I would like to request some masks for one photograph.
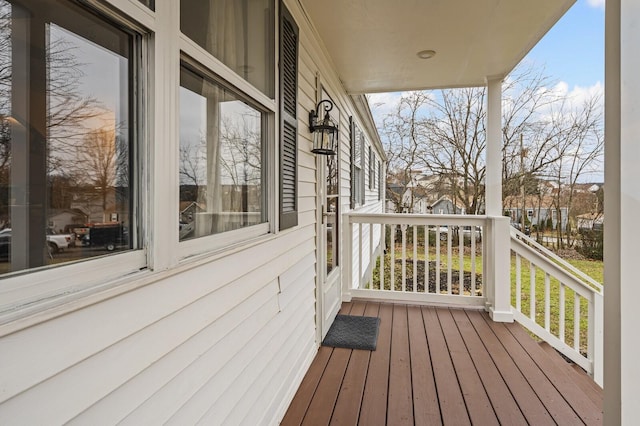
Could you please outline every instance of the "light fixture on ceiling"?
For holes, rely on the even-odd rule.
[[[435,50],[424,50],[417,52],[417,56],[422,59],[429,59],[435,56],[436,52]]]

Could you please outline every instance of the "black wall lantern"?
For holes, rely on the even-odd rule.
[[[312,152],[317,154],[328,155],[335,155],[338,136],[338,125],[330,116],[329,111],[333,110],[333,103],[329,100],[322,100],[317,104],[316,109],[309,112],[309,128],[313,135],[313,145]],[[324,106],[324,119],[319,118],[320,108],[323,103],[327,103]]]

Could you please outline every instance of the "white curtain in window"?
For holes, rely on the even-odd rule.
[[[197,236],[210,234],[223,231],[224,221],[220,214],[223,208],[222,195],[222,186],[220,162],[221,149],[220,134],[222,116],[221,111],[221,105],[225,98],[224,89],[204,81],[203,93],[207,99],[207,132],[206,136],[207,154],[207,183],[205,195],[206,212],[198,222],[196,232]],[[244,16],[244,3],[232,0],[209,0],[209,24],[207,32],[207,50],[217,52],[218,59],[234,70],[244,63],[246,30]]]

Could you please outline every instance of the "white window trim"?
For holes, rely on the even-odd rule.
[[[197,44],[184,35],[180,33],[180,50],[185,54],[230,84],[234,88],[240,91],[260,105],[274,114],[276,111],[276,103],[275,99],[271,99],[232,70],[223,63]]]
[[[83,259],[73,262],[8,273],[1,276],[0,295],[0,336],[6,328],[10,332],[16,328],[7,325],[26,317],[32,318],[23,326],[35,323],[52,314],[42,314],[47,310],[56,309],[58,315],[72,309],[69,300],[74,300],[83,295],[92,294],[117,285],[120,278],[146,270],[148,263],[147,236],[149,223],[146,204],[148,200],[142,196],[146,191],[148,177],[146,173],[148,160],[145,156],[147,152],[148,130],[150,125],[140,126],[141,117],[136,116],[133,124],[138,126],[138,157],[136,181],[140,182],[133,190],[132,196],[138,200],[134,211],[139,217],[142,244],[140,248],[120,253]],[[152,71],[148,59],[150,33],[138,24],[143,23],[145,27],[150,28],[154,26],[153,12],[137,1],[117,0],[107,0],[113,7],[92,0],[87,2],[90,9],[97,10],[103,16],[116,22],[141,36],[140,47],[142,54],[142,60],[133,74],[138,78],[139,90],[135,90],[135,102],[140,106],[146,106],[149,102],[148,96],[151,79],[142,72],[146,70]],[[69,306],[61,310],[61,306]]]
[[[141,78],[136,101],[142,112],[134,119],[139,127],[139,184],[135,190],[142,205],[137,207],[142,235],[142,248],[117,254],[85,259],[77,262],[0,276],[0,336],[5,335],[140,287],[274,238],[277,231],[278,182],[277,137],[278,108],[276,100],[267,96],[180,32],[180,3],[176,0],[156,0],[154,12],[137,0],[84,0],[84,4],[105,16],[142,35],[142,52],[143,60],[136,72]],[[181,54],[185,54],[229,83],[231,88],[244,94],[267,111],[265,164],[269,166],[266,179],[268,223],[178,243],[178,158],[165,155],[179,150],[179,71]],[[278,37],[278,1],[275,1],[274,38]],[[277,71],[278,43],[274,44],[274,70]],[[274,94],[279,93],[278,73],[274,72]]]
[[[239,76],[220,61],[182,34],[180,34],[180,41],[183,48],[180,56],[183,60],[185,55],[189,58],[186,62],[194,64],[196,69],[204,68],[205,73],[198,69],[197,74],[207,78],[207,72],[216,75],[226,82],[217,84],[238,92],[243,96],[248,98],[266,113],[266,122],[264,158],[263,163],[268,166],[265,182],[267,192],[267,203],[266,207],[267,222],[244,228],[182,241],[178,245],[178,260],[182,261],[193,256],[209,253],[214,255],[238,244],[246,243],[261,236],[275,232],[276,228],[277,206],[276,192],[277,186],[276,175],[273,170],[277,167],[275,139],[276,135],[276,102],[266,96],[260,91]],[[179,100],[176,100],[176,115],[180,111]],[[173,210],[178,211],[177,203]],[[180,145],[178,140],[175,145]],[[179,173],[176,167],[176,175]],[[178,224],[176,219],[176,229]]]

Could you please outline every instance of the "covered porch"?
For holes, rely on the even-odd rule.
[[[341,314],[379,316],[381,321],[376,351],[321,347],[285,415],[281,425],[322,424],[402,425],[449,424],[506,424],[510,425],[527,424],[602,424],[602,391],[581,369],[566,361],[546,343],[537,343],[518,323],[496,323],[482,310],[357,301],[342,304]]]
[[[345,223],[342,300],[360,303],[365,300],[384,303],[377,309],[392,310],[391,331],[396,329],[395,305],[389,309],[385,303],[406,304],[406,327],[401,332],[411,342],[411,316],[421,317],[429,350],[429,329],[424,318],[435,317],[445,344],[444,359],[451,364],[450,381],[456,382],[468,421],[474,421],[475,404],[493,407],[492,418],[501,421],[483,377],[488,372],[475,367],[481,357],[491,360],[525,422],[538,424],[525,416],[526,401],[543,404],[549,423],[602,423],[602,391],[598,388],[595,400],[583,395],[596,408],[595,415],[583,417],[582,404],[572,405],[561,388],[569,383],[555,353],[544,349],[549,345],[586,371],[601,385],[607,382],[606,425],[631,422],[637,410],[633,401],[638,385],[636,325],[638,321],[635,266],[638,248],[633,216],[638,204],[637,168],[631,159],[637,158],[638,146],[631,142],[637,133],[638,89],[635,21],[638,13],[638,4],[625,0],[607,2],[606,23],[606,178],[608,190],[605,209],[608,220],[605,247],[606,315],[602,286],[572,269],[502,221],[502,81],[574,2],[457,2],[409,7],[376,1],[363,10],[358,2],[317,2],[302,0],[301,4],[325,46],[344,87],[349,94],[486,85],[486,139],[485,216],[472,218],[405,218],[351,213]],[[357,372],[350,370],[352,358],[366,355],[322,347],[285,418],[293,424],[314,420],[317,412],[329,423],[342,416],[345,394],[366,404],[370,368],[379,355],[373,353],[363,362],[369,369]],[[526,348],[532,367],[516,368],[520,375],[533,371],[545,380],[526,382],[530,398],[520,401],[497,365],[486,344],[472,346],[461,333],[470,325],[488,329],[513,363],[521,359],[507,351],[508,341],[517,340],[513,348]],[[416,390],[396,383],[389,371],[404,363],[389,355],[387,374],[379,389],[387,393],[385,414],[375,419],[398,425],[393,416],[399,413],[412,415],[406,422],[419,424],[415,417],[425,404],[416,402]],[[459,242],[451,233],[464,227],[481,227],[481,256],[469,270],[478,272],[482,264],[482,281],[477,288],[473,277],[467,293],[462,279],[472,261],[454,258],[479,251]],[[459,334],[456,340],[467,352],[465,365],[479,381],[478,392],[469,392],[455,365],[460,352],[448,343],[442,318]],[[555,417],[541,399],[550,394],[534,390],[543,381],[561,397],[553,400],[570,406],[569,417]],[[433,245],[442,244],[440,227],[445,228],[446,249],[435,248],[430,259],[429,243],[414,244],[422,226],[424,236],[434,235]],[[434,279],[445,281],[419,287],[420,262],[427,276],[431,274],[431,262],[436,263]],[[352,419],[364,423],[363,419],[375,410],[363,406]],[[451,399],[436,388],[438,406],[441,411]],[[404,367],[411,366],[411,343],[406,344]],[[330,393],[323,392],[332,375],[338,384]],[[538,346],[522,326],[546,343]],[[585,394],[592,383],[571,387]],[[359,379],[363,390],[354,390],[354,375]],[[454,283],[456,268],[460,268],[458,289]],[[434,383],[437,363],[430,358]],[[412,369],[403,383],[413,384]],[[388,282],[383,262],[390,262]],[[443,308],[410,307],[430,305]],[[444,411],[436,413],[444,421]]]

